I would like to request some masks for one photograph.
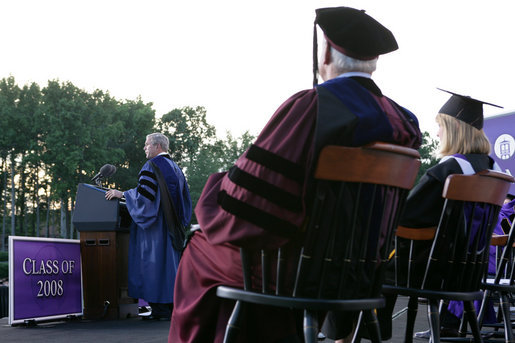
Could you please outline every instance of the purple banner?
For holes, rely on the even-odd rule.
[[[18,237],[10,236],[9,241],[10,252],[9,256],[10,280],[9,290],[10,294],[10,308],[9,323],[23,322],[24,320],[82,314],[82,290],[80,244],[80,240],[54,239]]]
[[[497,162],[503,171],[511,175],[515,175],[515,112],[484,118],[484,130],[492,146],[492,152],[490,156]],[[511,185],[509,193],[515,196],[515,184]]]

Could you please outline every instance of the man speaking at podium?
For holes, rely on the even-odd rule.
[[[191,217],[191,202],[187,182],[181,170],[168,154],[169,142],[168,138],[159,132],[147,135],[144,148],[145,153],[148,160],[141,169],[137,187],[123,192],[113,189],[106,191],[106,199],[125,198],[127,208],[133,221],[130,231],[128,291],[129,296],[146,300],[152,308],[152,315],[142,318],[158,320],[169,320],[173,307],[174,284],[183,244],[183,228],[188,225]],[[166,199],[171,199],[167,204]],[[172,222],[171,226],[166,224]]]

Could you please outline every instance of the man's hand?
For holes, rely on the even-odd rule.
[[[122,198],[123,196],[123,192],[113,189],[111,189],[106,192],[105,197],[107,200],[111,200],[115,198]]]

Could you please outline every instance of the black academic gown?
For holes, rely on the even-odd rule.
[[[452,174],[463,174],[462,170],[458,163],[455,159],[451,158],[428,169],[417,184],[412,190],[408,196],[404,213],[400,221],[401,226],[413,228],[420,228],[437,227],[445,199],[441,198],[446,178]],[[466,159],[471,165],[475,172],[493,168],[493,161],[487,154],[465,154]],[[426,263],[432,243],[432,241],[420,241],[415,243],[415,257],[413,263],[423,265]],[[402,265],[401,270],[407,270],[408,252],[409,254],[409,240],[398,238],[397,262]],[[414,278],[410,282],[412,286],[417,286],[421,283],[424,271],[422,267],[418,268],[415,266]],[[398,280],[401,284],[405,284],[405,280]]]

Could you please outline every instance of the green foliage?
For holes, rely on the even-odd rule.
[[[421,176],[425,174],[428,169],[437,164],[439,160],[436,155],[438,147],[438,141],[432,138],[428,132],[424,130],[423,135],[423,141],[421,147],[420,146],[419,151],[421,158],[421,166],[419,172],[417,176],[417,183]]]
[[[172,156],[186,174],[194,207],[209,175],[229,168],[251,143],[254,137],[247,133],[235,138],[228,132],[223,140],[217,137],[215,128],[206,121],[206,110],[202,107],[185,107],[172,110],[157,120],[151,103],[144,103],[141,99],[120,101],[110,96],[108,92],[97,90],[90,93],[78,88],[70,82],[51,80],[42,88],[33,83],[20,88],[13,77],[0,79],[0,126],[2,130],[0,138],[0,203],[11,204],[10,194],[14,195],[16,216],[8,217],[6,222],[15,223],[16,230],[11,234],[34,235],[38,232],[46,232],[46,225],[59,225],[61,219],[49,215],[48,208],[60,203],[64,204],[63,213],[68,224],[71,218],[68,204],[73,203],[78,182],[88,183],[103,165],[108,163],[117,166],[117,172],[102,186],[126,190],[136,186],[139,171],[146,160],[143,148],[146,135],[153,132],[163,132],[169,137]],[[0,211],[4,217],[14,213],[9,206],[1,206]],[[70,232],[67,228],[57,228],[53,232]],[[15,181],[11,190],[13,177]]]
[[[173,160],[180,165],[185,165],[193,163],[198,152],[207,145],[212,144],[216,139],[216,132],[215,127],[207,123],[206,116],[206,112],[205,108],[199,106],[194,108],[190,107],[184,107],[179,109],[175,109],[164,115],[156,122],[156,130],[165,134],[170,138],[170,152]]]
[[[0,262],[0,279],[3,279],[8,277],[8,263],[6,262]]]
[[[152,133],[155,122],[155,112],[151,107],[151,103],[145,104],[139,99],[135,101],[128,100],[117,105],[114,111],[116,119],[112,125],[112,138],[108,143],[106,150],[110,152],[117,150],[121,151],[120,158],[116,159],[111,158],[97,165],[99,167],[106,163],[114,164],[117,168],[117,173],[109,180],[116,183],[117,188],[125,190],[135,187],[139,171],[146,160],[143,148],[147,134]]]
[[[42,89],[35,83],[20,88],[12,77],[0,80],[0,155],[0,189],[0,195],[15,194],[16,218],[12,216],[8,221],[16,220],[16,233],[33,234],[37,231],[34,212],[30,221],[25,218],[36,208],[48,208],[61,199],[65,205],[75,196],[77,184],[83,182],[89,183],[102,165],[109,163],[117,166],[117,172],[104,186],[125,190],[135,187],[139,171],[146,160],[143,148],[146,135],[153,132],[161,132],[169,136],[171,156],[185,172],[194,206],[198,200],[209,175],[230,169],[238,157],[243,154],[255,138],[247,132],[235,138],[228,131],[223,139],[218,138],[214,126],[207,122],[205,108],[198,106],[173,109],[157,119],[151,103],[145,103],[140,99],[119,101],[100,89],[90,93],[78,88],[71,83],[52,80]],[[438,162],[435,153],[438,143],[425,131],[420,152],[422,161],[419,176]],[[6,206],[8,213],[3,213],[3,205],[0,211],[5,217],[12,213]],[[10,191],[13,175],[16,181],[14,189]],[[10,199],[1,198],[2,203],[10,204]]]
[[[42,109],[48,129],[43,132],[43,144],[45,152],[43,159],[48,168],[48,172],[52,179],[53,192],[60,199],[66,199],[70,190],[74,188],[82,180],[81,175],[83,170],[93,170],[97,168],[96,161],[107,158],[107,153],[105,148],[107,137],[105,132],[101,115],[105,115],[98,106],[93,111],[90,104],[92,101],[91,96],[70,83],[62,83],[55,80],[49,82],[43,90],[43,100]],[[107,122],[109,122],[109,116],[107,116]]]
[[[21,89],[17,86],[13,77],[8,77],[10,78],[0,80],[0,126],[2,129],[2,133],[0,136],[0,157],[5,158],[10,152],[18,152],[23,144],[19,138],[24,136],[23,130],[26,126],[23,121],[24,118],[18,115],[17,106]]]
[[[239,156],[243,154],[252,143],[254,141],[255,137],[251,135],[248,130],[239,137],[234,139],[230,132],[226,132],[226,139],[221,141],[222,147],[219,158],[220,164],[219,170],[226,170],[230,168],[235,162]]]
[[[4,251],[0,251],[0,279],[3,279],[8,277],[8,253]]]

